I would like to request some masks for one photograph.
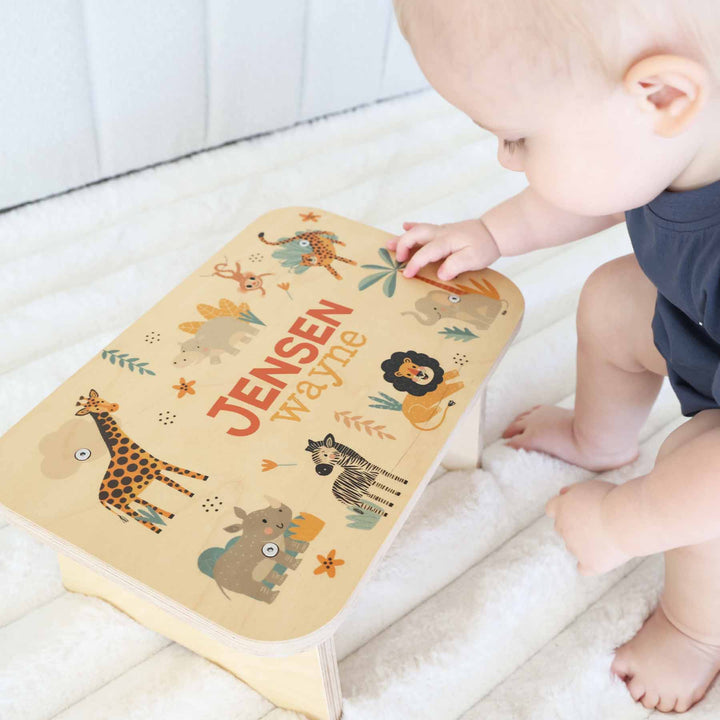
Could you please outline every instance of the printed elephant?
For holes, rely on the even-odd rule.
[[[506,313],[507,300],[499,300],[480,293],[455,294],[439,289],[430,291],[415,302],[416,311],[405,312],[401,315],[413,315],[422,325],[431,325],[443,319],[453,319],[464,322],[482,330],[488,329],[499,313]]]

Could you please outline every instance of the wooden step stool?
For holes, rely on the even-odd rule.
[[[481,447],[481,404],[487,379],[517,332],[523,312],[522,294],[507,278],[489,269],[440,283],[432,266],[410,281],[384,245],[390,234],[320,209],[290,207],[259,217],[0,438],[0,507],[10,519],[57,549],[64,583],[69,590],[101,597],[146,625],[224,667],[278,705],[321,720],[340,718],[342,701],[333,636],[443,458],[445,468],[475,467]]]

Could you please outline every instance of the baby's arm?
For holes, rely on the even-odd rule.
[[[396,251],[397,260],[403,262],[407,260],[413,247],[419,248],[409,260],[404,272],[405,277],[413,277],[426,264],[446,258],[437,271],[439,279],[448,280],[465,271],[483,269],[502,256],[516,255],[540,248],[567,243],[593,234],[624,221],[624,213],[591,217],[569,213],[545,201],[529,186],[521,192],[487,211],[480,219],[442,225],[405,223],[406,233],[388,240],[387,247]]]

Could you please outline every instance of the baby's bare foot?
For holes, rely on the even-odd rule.
[[[664,712],[683,712],[703,698],[708,688],[720,669],[720,646],[704,644],[686,635],[671,624],[659,605],[634,637],[617,650],[610,670],[625,682],[632,697],[648,709],[657,709]]]
[[[505,444],[514,448],[544,452],[593,471],[607,470],[619,467],[635,460],[639,454],[637,442],[626,448],[620,448],[610,454],[580,441],[574,430],[573,422],[574,414],[573,410],[547,405],[538,405],[519,415],[510,423],[502,434],[502,438],[514,438]]]

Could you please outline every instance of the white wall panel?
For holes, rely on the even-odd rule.
[[[385,98],[426,87],[428,84],[417,63],[407,42],[400,31],[393,13],[390,19],[389,33],[383,77],[379,94],[379,98]]]
[[[211,146],[239,138],[293,124],[297,119],[302,83],[305,5],[305,0],[272,0],[260,3],[255,0],[208,0],[208,129],[206,145]]]
[[[390,0],[308,0],[308,10],[304,82],[301,118],[306,119],[375,100],[378,96],[382,76],[387,25],[392,9]]]
[[[101,174],[111,175],[188,153],[203,147],[205,132],[205,13],[203,0],[85,0],[89,62],[97,122]]]
[[[57,0],[51,3],[40,0],[1,0],[0,9],[0,208],[27,199],[48,195],[64,187],[81,185],[96,178],[98,171],[93,127],[92,108],[86,69],[82,10],[79,0]]]
[[[427,86],[395,22],[391,0],[107,0],[0,0],[0,209],[53,194],[100,179],[322,115]]]

